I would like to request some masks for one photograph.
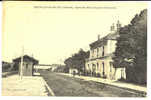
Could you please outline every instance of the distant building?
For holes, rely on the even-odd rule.
[[[34,58],[27,55],[24,55],[23,58],[23,68],[22,66],[23,69],[22,70],[23,76],[32,76],[34,71],[33,68],[34,70],[34,65],[38,64],[38,60],[34,59]],[[14,61],[15,65],[19,70],[19,76],[21,73],[21,57],[19,57],[14,59],[13,58],[13,63]]]
[[[52,65],[44,64],[38,64],[34,66],[34,69],[41,70],[48,70],[52,68]]]
[[[110,33],[106,36],[102,38],[101,39],[98,35],[98,40],[94,42],[89,45],[90,47],[90,55],[88,59],[86,59],[85,68],[86,72],[91,75],[93,76],[97,76],[113,80],[116,80],[122,78],[126,78],[125,71],[125,69],[123,68],[116,68],[116,70],[113,66],[113,59],[112,61],[113,52],[115,51],[116,47],[116,41],[117,43],[116,39],[119,35],[119,29],[121,26],[121,25],[118,20],[116,27],[116,30],[114,24],[111,26],[111,33]]]
[[[42,70],[48,70],[53,72],[61,65],[57,64],[51,64],[53,65],[47,64],[38,64],[34,66],[35,71]]]

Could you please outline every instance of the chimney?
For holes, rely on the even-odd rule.
[[[100,40],[100,35],[98,35],[98,40]]]
[[[117,25],[117,32],[121,27],[121,25],[118,19],[117,23],[116,27]]]
[[[110,28],[110,30],[111,32],[115,30],[114,22]]]

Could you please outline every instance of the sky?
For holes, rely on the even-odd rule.
[[[110,33],[110,27],[112,23],[116,23],[118,19],[123,26],[129,24],[132,19],[135,15],[141,13],[139,12],[147,7],[147,3],[143,2],[40,2],[26,1],[16,2],[10,1],[12,2],[5,1],[3,4],[3,17],[2,22],[3,20],[2,29],[2,60],[10,62],[15,58],[21,56],[24,47],[24,54],[29,54],[27,55],[32,56],[39,61],[40,64],[53,64],[55,63],[62,64],[64,60],[69,57],[73,54],[78,52],[80,48],[84,49],[85,51],[89,50],[89,44],[97,40],[97,36],[100,35],[102,37]],[[75,8],[77,7],[90,7],[88,8]],[[54,7],[59,7],[61,8],[51,8]],[[70,8],[64,8],[68,6]]]

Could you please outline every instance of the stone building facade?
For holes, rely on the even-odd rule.
[[[119,31],[118,33],[120,26],[121,28],[121,25],[118,20],[116,26],[116,30],[114,24],[111,26],[111,32],[106,36],[102,38],[101,39],[98,35],[98,40],[94,42],[89,45],[90,47],[90,55],[88,59],[86,59],[85,67],[86,73],[92,76],[96,76],[109,79],[113,80],[117,80],[121,78],[126,78],[125,68],[114,68],[113,66],[113,62],[112,57],[114,52],[116,48],[116,41],[117,43],[116,39],[119,35]]]

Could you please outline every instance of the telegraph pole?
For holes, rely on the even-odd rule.
[[[20,65],[21,63],[20,68],[20,78],[22,81],[23,73],[23,61],[24,51],[24,47],[22,47],[22,53],[21,57],[21,61]]]

